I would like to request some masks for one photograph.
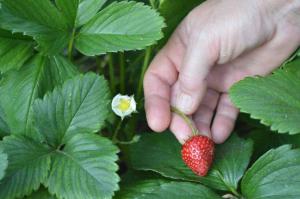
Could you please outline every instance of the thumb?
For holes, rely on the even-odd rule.
[[[182,64],[179,70],[179,76],[177,81],[174,86],[172,96],[172,101],[173,105],[186,114],[190,114],[194,113],[197,109],[206,91],[207,87],[207,83],[206,78],[208,74],[218,58],[218,46],[216,41],[209,41],[209,35],[202,35],[195,40],[189,42]]]

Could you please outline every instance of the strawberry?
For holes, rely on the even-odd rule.
[[[195,135],[186,141],[182,147],[181,154],[182,154],[182,158],[186,165],[196,174],[200,176],[205,176],[207,173],[211,165],[213,160],[214,150],[214,143],[211,139],[206,136],[199,135]]]

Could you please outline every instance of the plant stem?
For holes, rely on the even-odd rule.
[[[198,135],[199,133],[198,131],[194,126],[190,118],[187,116],[181,111],[175,107],[171,106],[171,111],[174,113],[178,114],[186,123],[190,128],[192,130],[192,134],[194,135]]]
[[[72,33],[68,46],[68,58],[71,62],[72,58],[72,54],[73,46],[75,35],[76,30],[77,29],[73,28]]]
[[[125,63],[124,52],[120,52],[119,58],[120,66],[120,90],[123,95],[125,92]]]
[[[156,8],[155,4],[155,0],[149,0],[150,4],[152,8]]]
[[[141,73],[140,75],[139,84],[138,82],[137,96],[138,101],[141,98],[143,85],[144,73],[145,75],[146,70],[148,67],[150,61],[151,51],[151,47],[147,47],[145,54],[144,60]]]
[[[110,84],[112,93],[115,94],[116,89],[115,80],[114,70],[113,61],[113,57],[112,53],[108,53],[108,57],[109,71]]]
[[[97,56],[95,57],[97,66],[98,74],[103,75],[104,73],[103,72],[103,68],[101,64],[101,60],[100,60],[99,56]]]
[[[124,120],[120,119],[114,132],[112,136],[112,140],[114,144],[115,143],[119,140],[117,139],[118,133],[122,125],[122,121]]]

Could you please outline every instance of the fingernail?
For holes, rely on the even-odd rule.
[[[189,113],[191,110],[193,104],[193,100],[191,96],[185,93],[180,93],[177,97],[176,102],[176,106],[177,108],[185,113]]]

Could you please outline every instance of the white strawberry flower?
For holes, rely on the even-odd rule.
[[[124,117],[131,115],[134,112],[136,112],[136,103],[134,97],[135,96],[131,96],[118,94],[118,95],[115,96],[112,101],[112,109],[116,115],[120,116],[123,121]]]

